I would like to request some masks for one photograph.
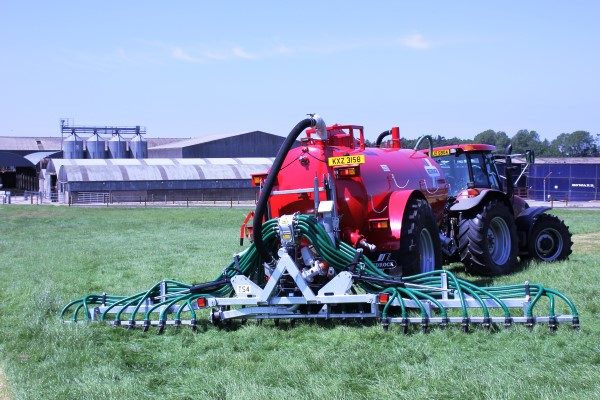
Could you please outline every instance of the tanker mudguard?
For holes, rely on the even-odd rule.
[[[463,199],[459,201],[450,207],[450,211],[454,212],[467,211],[479,206],[482,202],[486,201],[492,196],[502,197],[500,198],[506,199],[506,194],[500,190],[492,189],[483,189],[479,195],[471,198]],[[512,206],[509,204],[507,204],[510,208],[512,213]]]
[[[392,235],[399,245],[400,241],[402,228],[402,221],[406,207],[411,197],[418,196],[423,197],[419,195],[417,190],[403,190],[392,192],[389,199],[389,212],[390,226]]]

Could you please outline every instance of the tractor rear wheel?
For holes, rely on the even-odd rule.
[[[471,218],[462,218],[459,223],[459,249],[460,257],[467,271],[472,274],[492,276],[512,273],[518,264],[517,258],[518,246],[515,222],[512,214],[505,204],[497,200],[491,200],[481,208],[479,212]]]
[[[571,234],[568,228],[563,221],[553,215],[543,213],[539,216],[533,225],[528,243],[528,257],[542,261],[549,262],[564,260],[568,258],[572,251],[571,248],[573,243],[571,239]]]
[[[412,198],[407,205],[403,216],[399,251],[394,254],[394,258],[397,260],[398,266],[390,271],[390,275],[399,275],[408,276],[428,272],[441,268],[442,263],[441,248],[438,229],[432,210],[427,201],[417,198]]]

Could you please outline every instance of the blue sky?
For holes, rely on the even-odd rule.
[[[0,0],[0,135],[58,135],[60,117],[74,118],[77,124],[144,125],[152,137],[183,137],[262,130],[283,135],[308,112],[319,112],[327,122],[363,124],[371,139],[381,131],[398,124],[403,136],[414,137],[428,133],[469,138],[486,129],[503,130],[512,135],[519,129],[537,130],[544,139],[581,129],[600,134],[600,2],[406,2],[324,1],[135,2],[131,1],[71,2],[23,2]]]

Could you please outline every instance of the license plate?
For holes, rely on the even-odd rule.
[[[436,157],[449,155],[450,154],[450,150],[448,149],[442,149],[440,150],[434,150],[432,153],[432,157]]]
[[[350,156],[346,156],[332,157],[328,158],[328,166],[339,166],[354,165],[361,164],[365,163],[365,155],[352,155]]]

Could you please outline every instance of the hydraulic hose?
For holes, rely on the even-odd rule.
[[[375,145],[375,147],[380,147],[383,140],[383,139],[391,134],[391,132],[390,130],[386,130],[379,134],[379,135],[376,140]]]
[[[262,234],[262,226],[267,206],[268,201],[270,197],[275,180],[280,170],[284,160],[297,138],[305,129],[319,125],[319,128],[324,129],[325,125],[323,121],[320,117],[316,116],[315,117],[307,118],[301,121],[291,130],[278,152],[266,179],[256,206],[255,213],[253,220],[253,237],[255,245],[259,255],[263,262],[270,263],[274,261],[273,257],[269,252],[264,244]]]

